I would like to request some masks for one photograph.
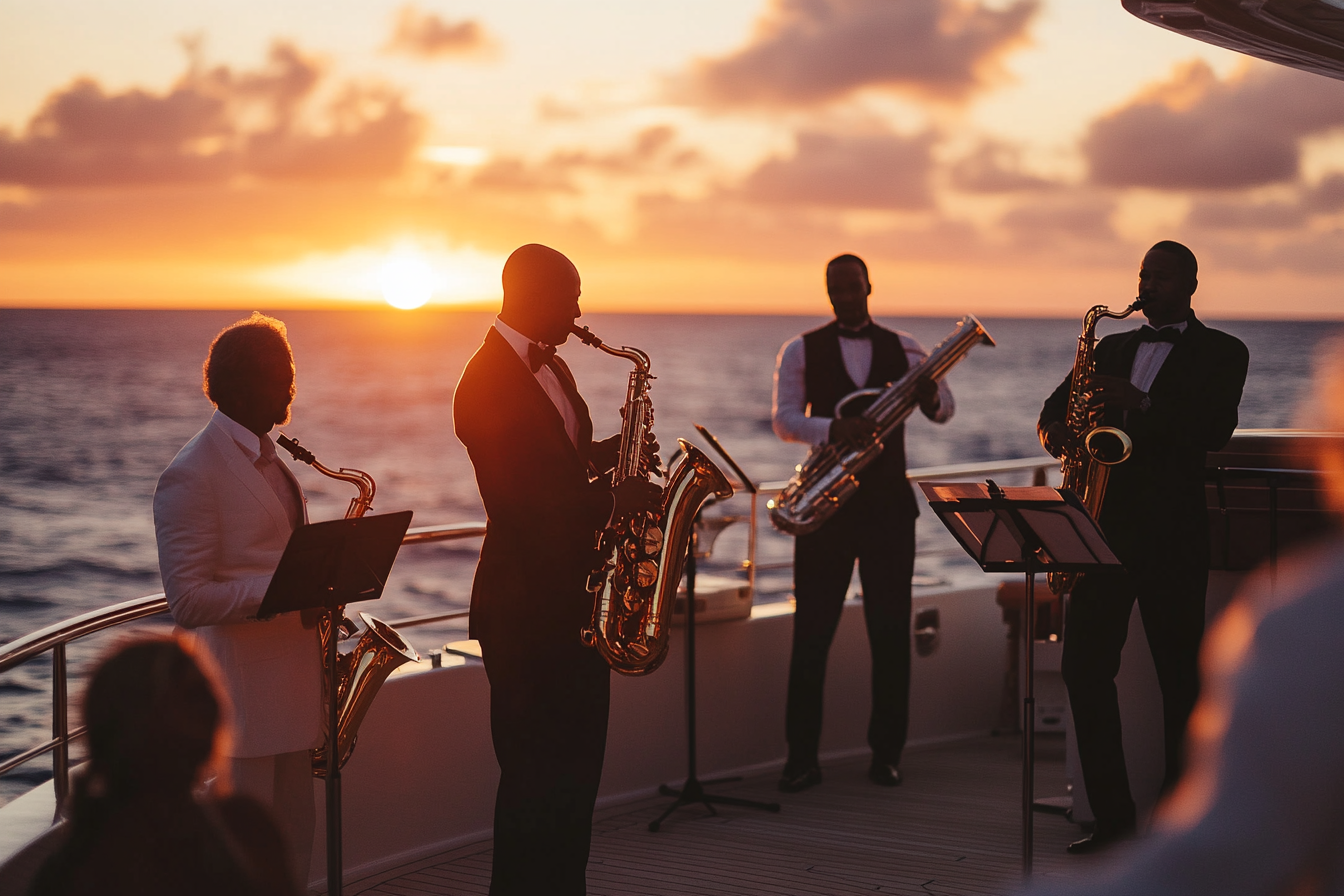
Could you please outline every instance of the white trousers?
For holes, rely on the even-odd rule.
[[[230,757],[230,767],[234,792],[248,796],[270,808],[274,820],[285,838],[291,861],[291,873],[301,892],[307,892],[312,855],[315,820],[314,788],[310,752],[304,750],[270,756],[242,758]]]

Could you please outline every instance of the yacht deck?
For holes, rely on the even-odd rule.
[[[866,758],[823,765],[824,783],[800,794],[781,794],[775,789],[776,773],[708,787],[711,792],[783,804],[780,814],[722,805],[713,818],[700,806],[683,807],[654,834],[646,828],[671,802],[661,795],[607,808],[596,815],[587,888],[591,896],[681,896],[685,894],[742,894],[748,896],[869,893],[920,894],[1000,894],[1012,892],[1021,883],[1020,738],[990,737],[907,752],[903,764],[904,784],[895,790],[876,787],[865,780]],[[488,839],[345,885],[345,892],[365,896],[414,896],[487,894],[492,847]],[[1096,858],[1066,856],[1064,846],[1082,834],[1060,815],[1036,813],[1034,874],[1055,878],[1075,876],[1096,865]],[[1036,795],[1055,796],[1064,794],[1064,757],[1061,737],[1037,736]]]

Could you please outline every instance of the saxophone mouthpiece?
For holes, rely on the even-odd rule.
[[[303,463],[311,465],[315,462],[315,456],[309,451],[301,446],[297,439],[293,439],[281,433],[276,440],[276,444],[287,451],[296,460]]]
[[[1147,299],[1142,296],[1138,296],[1131,304],[1130,309],[1135,311],[1140,310],[1147,304]]]
[[[587,326],[581,327],[575,325],[571,325],[571,333],[579,338],[585,344],[590,346],[599,347],[603,345],[602,340],[590,331]]]

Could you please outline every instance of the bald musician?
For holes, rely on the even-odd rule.
[[[580,642],[579,631],[589,620],[593,598],[585,583],[597,560],[596,535],[613,515],[657,508],[662,490],[646,481],[632,477],[613,490],[604,474],[614,466],[620,436],[593,443],[591,418],[567,365],[556,353],[580,315],[581,276],[568,258],[551,248],[531,243],[516,250],[504,264],[502,310],[464,371],[454,397],[454,428],[472,460],[488,523],[471,597],[470,635],[480,643],[491,690],[491,729],[500,775],[495,812],[491,894],[584,894],[594,805],[602,769],[609,705],[609,669],[603,657]]]

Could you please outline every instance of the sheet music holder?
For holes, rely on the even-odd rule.
[[[1110,548],[1100,528],[1073,491],[1040,486],[999,488],[991,479],[983,483],[919,483],[933,511],[973,559],[985,572],[1016,572],[1026,575],[1026,599],[1022,626],[1025,642],[1025,693],[1023,701],[1023,782],[1022,811],[1024,876],[1032,873],[1034,778],[1034,663],[1035,617],[1034,578],[1037,573],[1090,571],[1122,565]]]
[[[381,598],[392,565],[414,512],[401,512],[333,520],[299,526],[291,535],[257,614],[263,619],[286,611],[324,608],[332,633],[324,660],[326,681],[337,682],[338,630],[345,604]],[[343,884],[342,873],[340,763],[335,744],[338,728],[339,702],[338,687],[331,686],[327,690],[326,797],[328,896],[340,896]]]
[[[388,576],[412,517],[412,510],[392,513],[326,521],[300,526],[292,533],[257,615],[264,619],[284,612],[322,607],[327,609],[381,597]]]

